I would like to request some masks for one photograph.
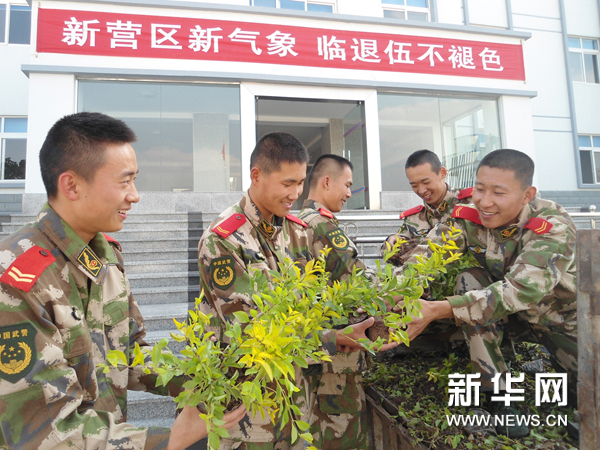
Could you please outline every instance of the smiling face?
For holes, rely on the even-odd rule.
[[[273,216],[284,217],[290,213],[292,206],[302,193],[306,176],[306,163],[292,162],[294,163],[282,162],[278,171],[266,173],[256,166],[251,169],[251,175],[252,185],[249,192],[252,200],[266,219],[272,222]]]
[[[520,181],[516,179],[514,171],[485,166],[481,166],[477,173],[477,179],[473,193],[472,199],[477,209],[483,225],[489,229],[499,228],[515,223],[524,206],[535,197],[536,189],[532,186],[524,187]]]
[[[443,166],[437,174],[432,170],[430,163],[425,163],[416,166],[407,168],[406,173],[407,177],[414,192],[430,206],[436,208],[441,204],[446,194],[447,187],[445,181],[447,171]]]
[[[92,180],[88,182],[79,177],[78,188],[79,199],[76,205],[76,213],[74,223],[68,223],[79,236],[87,243],[99,232],[113,232],[121,230],[123,223],[132,204],[139,202],[139,195],[135,186],[134,182],[138,169],[135,153],[131,145],[127,144],[108,144],[105,150],[105,162],[96,172]]]
[[[326,184],[324,189],[322,202],[325,207],[332,212],[340,212],[347,200],[352,197],[351,188],[353,181],[352,171],[349,166],[344,166],[344,168],[337,177],[327,177]]]

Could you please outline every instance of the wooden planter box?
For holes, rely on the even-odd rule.
[[[369,418],[369,438],[370,448],[374,450],[427,450],[425,447],[415,442],[408,432],[406,427],[393,417],[398,415],[398,408],[373,388],[369,386],[365,388],[367,404],[367,414]]]

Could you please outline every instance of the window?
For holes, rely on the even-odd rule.
[[[139,191],[173,191],[220,192],[241,191],[241,144],[240,99],[239,86],[195,83],[143,82],[80,80],[78,84],[78,111],[98,111],[122,120],[130,126],[137,135],[137,141],[132,145],[136,152],[139,171],[136,184]]]
[[[334,9],[335,1],[329,0],[325,0],[320,2],[316,1],[300,0],[249,0],[250,6],[257,6],[268,7],[292,10],[333,13]]]
[[[25,168],[27,135],[27,118],[19,117],[0,117],[0,147],[2,158],[0,164],[0,178],[3,180],[25,180]]]
[[[383,93],[378,93],[380,145],[382,176],[382,186],[384,191],[410,191],[411,188],[404,174],[404,165],[409,155],[420,149],[428,149],[436,153],[448,171],[447,181],[453,188],[466,188],[474,185],[476,168],[482,157],[493,150],[501,148],[497,101],[488,99],[445,97]]]
[[[568,41],[569,49],[569,68],[572,80],[577,82],[596,83],[600,83],[598,62],[599,50],[598,39],[590,39],[575,37],[569,37]]]
[[[4,3],[0,5],[0,43],[19,44],[30,44],[31,19],[31,7],[23,5],[8,4]]]
[[[429,0],[382,0],[383,12],[385,18],[405,20],[430,21]]]
[[[600,136],[588,135],[578,135],[580,156],[582,181],[585,184],[600,184]]]

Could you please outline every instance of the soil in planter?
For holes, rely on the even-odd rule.
[[[470,408],[449,406],[447,390],[448,374],[457,373],[471,373],[469,354],[465,342],[454,343],[449,352],[425,352],[417,351],[393,356],[373,359],[371,366],[364,376],[365,386],[370,386],[399,409],[397,419],[408,431],[416,442],[430,449],[441,449],[530,450],[563,450],[577,448],[578,441],[570,436],[565,427],[559,426],[550,427],[545,424],[550,414],[566,416],[573,421],[573,408],[557,407],[553,404],[544,404],[535,408],[535,371],[554,372],[549,362],[547,353],[543,347],[535,344],[517,344],[516,348],[517,360],[511,363],[513,375],[525,371],[525,381],[515,387],[525,388],[525,401],[511,403],[526,416],[538,415],[541,426],[530,426],[530,435],[524,438],[510,439],[504,436],[484,437],[478,434],[467,434],[461,426],[447,424],[446,415],[467,415]]]

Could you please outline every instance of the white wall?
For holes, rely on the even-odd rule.
[[[600,24],[598,6],[598,0],[564,0],[568,34],[583,37],[600,37]]]
[[[30,74],[29,128],[27,149],[26,182],[25,193],[44,193],[45,191],[41,178],[39,162],[39,152],[48,131],[57,120],[64,116],[75,112],[75,75],[39,74]]]
[[[516,30],[530,31],[533,37],[524,43],[524,54],[526,67],[527,85],[539,94],[531,102],[531,123],[523,124],[523,128],[531,126],[535,136],[533,144],[535,146],[537,186],[539,190],[566,190],[577,189],[577,173],[571,125],[571,115],[567,82],[567,70],[564,52],[559,3],[557,0],[512,1],[514,26]],[[505,115],[506,120],[512,120],[511,116]]]
[[[440,23],[449,24],[455,24],[462,25],[464,22],[464,17],[463,4],[462,0],[438,0],[437,4],[438,20]]]
[[[0,45],[0,115],[27,115],[29,88],[27,76],[21,70],[21,65],[29,60],[31,51],[29,45]]]
[[[383,11],[380,0],[337,0],[337,10],[339,14],[345,14],[369,17],[383,17]]]
[[[468,0],[468,7],[469,21],[470,25],[475,25],[490,26],[504,28],[508,28],[506,1],[504,0]]]
[[[584,83],[573,83],[573,89],[577,122],[577,130],[579,134],[600,134],[600,84]]]

